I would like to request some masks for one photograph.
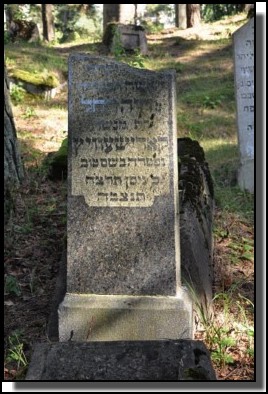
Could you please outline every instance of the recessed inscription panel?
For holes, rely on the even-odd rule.
[[[161,75],[154,76],[149,73],[144,78],[140,75],[138,80],[134,72],[129,73],[127,69],[118,69],[117,64],[111,63],[100,65],[78,63],[72,65],[70,103],[70,108],[75,107],[75,118],[79,123],[79,118],[86,119],[78,129],[75,124],[71,142],[72,158],[72,196],[83,196],[88,206],[104,207],[108,206],[145,207],[152,206],[156,196],[166,195],[170,194],[170,181],[169,177],[170,161],[170,144],[168,131],[169,123],[169,109],[168,88],[170,81],[170,75]],[[109,71],[109,79],[106,78]]]

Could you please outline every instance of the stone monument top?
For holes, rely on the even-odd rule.
[[[191,337],[191,304],[180,284],[180,257],[178,211],[178,185],[177,140],[175,110],[175,73],[140,70],[107,58],[95,57],[85,54],[72,54],[69,59],[69,127],[68,210],[67,293],[60,307],[60,340],[67,340],[73,330],[74,340],[85,340],[90,326],[90,340],[149,339]]]

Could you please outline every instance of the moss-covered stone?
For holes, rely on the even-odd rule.
[[[195,302],[198,300],[198,305],[202,307],[205,312],[209,312],[212,298],[212,282],[213,278],[212,261],[213,248],[212,239],[212,229],[214,200],[213,183],[208,164],[205,160],[204,151],[197,141],[193,141],[189,138],[180,138],[178,141],[178,159],[180,200],[179,204],[180,208],[180,229],[181,251],[181,270],[182,282],[189,286]]]
[[[120,27],[124,26],[122,23],[118,22],[111,22],[107,24],[103,37],[102,41],[104,45],[110,46],[111,45],[113,41],[114,35],[119,33],[120,35]],[[142,26],[130,25],[125,25],[127,26],[131,26],[134,31],[144,31],[144,29]]]
[[[52,180],[65,179],[67,178],[67,167],[68,145],[68,138],[65,138],[62,142],[61,146],[57,152],[52,152],[48,154],[44,162],[44,166],[47,167],[48,174],[48,178]]]
[[[57,87],[60,83],[58,79],[55,75],[51,74],[45,76],[41,74],[34,74],[24,70],[16,69],[10,73],[10,76],[14,78],[23,82],[31,83],[31,84],[39,86],[45,86],[49,88],[53,88]]]
[[[204,381],[211,380],[208,370],[201,366],[199,366],[195,368],[188,368],[183,371],[183,377],[186,381],[187,380],[200,381],[198,380]]]
[[[203,148],[199,145],[198,141],[192,140],[189,138],[179,138],[178,141],[179,171],[180,173],[180,181],[184,183],[184,187],[188,189],[184,191],[189,194],[184,196],[192,201],[197,195],[199,199],[202,192],[203,184],[203,180],[199,169],[202,168],[209,190],[211,197],[214,198],[214,192],[213,181],[209,169],[207,162],[205,160],[205,156]],[[180,170],[182,165],[184,165],[188,168],[187,172],[183,172],[183,175]],[[195,192],[191,189],[194,184]]]

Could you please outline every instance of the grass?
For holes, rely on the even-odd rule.
[[[35,74],[33,73],[40,74],[49,72],[50,73],[55,71],[58,73],[60,72],[66,75],[67,73],[67,69],[66,54],[61,55],[55,52],[55,49],[44,44],[36,43],[28,43],[19,41],[21,42],[6,44],[5,49],[8,59],[6,62],[7,67],[9,71],[15,70],[16,65],[20,65],[21,70],[26,73]]]
[[[28,361],[25,355],[24,350],[24,345],[22,341],[23,339],[20,330],[14,330],[8,338],[8,345],[6,350],[5,359],[5,364],[9,364],[9,369],[4,367],[4,373],[9,372],[15,379],[15,380],[24,378],[28,367]],[[11,365],[13,369],[10,369]]]
[[[125,56],[121,59],[134,66],[157,70],[175,69],[177,84],[177,123],[178,137],[190,137],[198,140],[204,150],[214,182],[215,194],[214,237],[214,316],[209,315],[195,302],[199,316],[200,326],[196,333],[196,339],[204,340],[211,351],[214,366],[220,380],[252,380],[254,368],[254,278],[253,274],[254,242],[253,218],[254,212],[254,197],[237,186],[237,171],[239,164],[236,124],[231,33],[246,21],[243,16],[231,18],[202,26],[200,31],[175,31],[172,36],[158,35],[148,37],[149,56]],[[67,91],[50,101],[18,91],[13,94],[16,105],[13,110],[27,176],[24,186],[16,196],[17,211],[5,232],[6,271],[5,294],[8,311],[7,333],[7,349],[11,346],[8,340],[13,334],[15,320],[18,327],[28,329],[22,340],[19,336],[19,343],[24,342],[26,357],[30,359],[32,339],[45,338],[44,329],[51,294],[54,288],[58,262],[62,249],[62,242],[66,237],[66,185],[63,181],[54,183],[47,180],[43,160],[47,153],[58,150],[66,135],[67,125]],[[40,73],[56,73],[61,79],[67,76],[67,58],[70,51],[77,50],[102,55],[101,44],[81,42],[72,44],[52,45],[29,44],[25,43],[8,44],[5,48],[7,66],[9,70],[15,69],[17,64],[26,71]],[[27,302],[36,296],[37,310],[31,310],[31,304]],[[14,362],[11,368],[7,362],[7,371],[14,370]],[[7,372],[8,378],[14,378],[14,374]],[[25,319],[30,323],[25,328]]]

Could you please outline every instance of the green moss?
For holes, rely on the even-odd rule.
[[[53,180],[62,179],[66,179],[67,175],[67,167],[68,145],[68,138],[65,138],[62,142],[61,146],[57,152],[49,153],[45,160],[43,164],[44,168],[46,168],[48,173],[48,177]]]
[[[15,78],[24,82],[27,82],[38,86],[43,85],[48,86],[46,87],[54,88],[58,86],[59,85],[59,81],[57,77],[56,76],[51,74],[46,76],[41,74],[33,74],[27,71],[16,69],[11,74],[11,76]]]
[[[66,163],[67,159],[68,151],[68,138],[65,138],[62,142],[61,146],[57,152],[55,154],[54,159],[62,163]]]
[[[194,368],[186,368],[183,372],[183,378],[186,380],[200,380],[204,381],[211,380],[209,376],[209,374],[207,370],[201,366],[198,366]]]

